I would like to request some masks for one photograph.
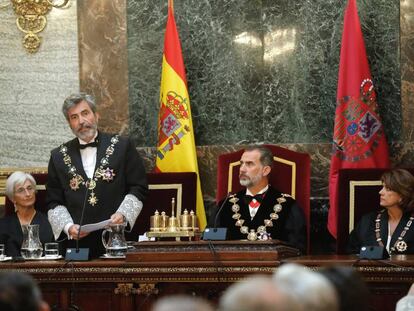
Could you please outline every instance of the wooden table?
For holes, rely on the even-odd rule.
[[[16,270],[30,273],[39,283],[45,298],[51,306],[56,306],[66,311],[72,303],[84,311],[105,310],[121,311],[136,310],[150,310],[154,301],[161,296],[180,293],[204,297],[216,304],[221,294],[230,284],[253,274],[271,274],[284,262],[294,262],[303,264],[315,270],[328,265],[338,264],[354,266],[361,273],[371,289],[373,310],[394,310],[396,301],[406,293],[414,278],[414,256],[394,257],[385,261],[358,261],[356,256],[310,256],[287,258],[286,252],[294,252],[293,248],[285,250],[283,246],[271,244],[222,242],[209,243],[202,241],[198,242],[156,242],[144,244],[141,249],[128,254],[127,260],[94,260],[86,262],[45,261],[7,262],[0,263],[0,270]]]

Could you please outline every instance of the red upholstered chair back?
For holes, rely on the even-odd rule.
[[[340,169],[338,176],[338,209],[337,218],[338,226],[336,246],[338,254],[345,254],[348,242],[350,233],[354,228],[364,214],[380,209],[379,200],[379,192],[382,187],[381,176],[388,169]],[[414,169],[408,168],[409,171],[414,175]]]
[[[270,149],[274,156],[274,163],[272,171],[270,175],[270,184],[281,192],[289,194],[296,199],[298,203],[303,210],[306,218],[307,227],[308,253],[310,249],[309,231],[310,229],[310,155],[294,151],[274,145],[263,145]],[[243,189],[239,182],[240,158],[244,151],[244,148],[238,151],[220,155],[218,158],[217,175],[217,190],[216,201],[218,202],[225,198],[228,192],[234,193]]]
[[[47,174],[45,173],[31,173],[31,174],[34,178],[36,181],[36,191],[37,189],[36,197],[35,208],[40,211],[44,213],[46,213],[47,212],[45,204],[46,194],[46,190]],[[14,205],[6,196],[5,205],[5,215],[10,215],[14,210]]]
[[[143,234],[150,229],[150,216],[152,216],[157,209],[160,213],[164,210],[168,216],[171,216],[171,202],[172,198],[175,198],[175,215],[180,214],[186,209],[190,212],[192,209],[195,213],[196,205],[196,187],[197,175],[193,172],[182,172],[178,173],[147,173],[147,178],[149,189],[149,193],[142,210],[131,233],[126,234],[127,239],[135,241],[138,239],[138,236]]]

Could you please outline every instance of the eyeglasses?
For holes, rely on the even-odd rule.
[[[15,194],[22,195],[26,193],[27,190],[28,193],[32,193],[36,190],[35,189],[32,185],[30,185],[25,188],[23,187],[19,187],[19,188],[15,190]]]

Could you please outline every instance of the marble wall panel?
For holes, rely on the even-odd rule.
[[[414,0],[400,0],[400,33],[401,55],[401,99],[403,114],[402,127],[403,129],[402,142],[413,142],[414,138],[414,91]],[[412,149],[412,145],[411,147],[405,149]]]
[[[39,34],[43,38],[39,52],[30,55],[22,46],[22,33],[16,28],[16,18],[11,6],[0,9],[0,138],[0,167],[47,167],[50,151],[72,135],[61,112],[61,106],[68,91],[79,91],[79,84],[76,1],[72,1],[69,7],[65,9],[52,9],[47,16],[47,27]]]
[[[339,56],[345,0],[291,1],[286,0],[238,1],[184,0],[175,2],[175,14],[183,49],[195,127],[197,145],[234,144],[250,142],[293,143],[328,143],[332,138]],[[163,36],[167,6],[167,1],[129,0],[128,5],[130,103],[132,114],[131,123],[132,133],[139,145],[154,145],[156,140],[156,125]],[[360,17],[375,82],[377,86],[380,107],[389,141],[400,139],[402,114],[400,100],[399,43],[399,1],[365,1],[359,0]]]
[[[79,44],[80,90],[94,94],[96,98],[101,118],[99,123],[102,130],[112,133],[127,134],[129,129],[128,81],[127,43],[126,20],[126,0],[84,0],[78,2]]]
[[[218,154],[227,150],[229,145],[238,148],[244,143],[263,142],[279,144],[310,153],[312,160],[312,197],[326,198],[332,134],[335,109],[336,90],[344,11],[347,1],[339,0],[294,1],[282,0],[242,1],[230,0],[222,1],[216,0],[207,1],[183,0],[175,2],[175,16],[182,44],[192,107],[201,177],[206,199],[214,198],[215,188],[215,161]],[[401,45],[406,50],[410,50],[411,29],[414,22],[411,18],[410,0],[401,2],[401,16],[399,0],[376,1],[357,0],[360,18],[372,73],[377,90],[380,110],[392,152],[392,160],[395,165],[413,165],[412,150],[401,135],[412,131],[407,117],[412,109],[408,99],[401,105],[400,92],[400,17],[406,24],[401,26],[402,32]],[[155,147],[161,60],[167,8],[167,1],[129,0],[128,5],[128,44],[131,123],[132,134],[139,146]],[[401,59],[407,63],[405,68],[410,68],[412,55],[401,50]],[[407,84],[406,97],[411,96]]]

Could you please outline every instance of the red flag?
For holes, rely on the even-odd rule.
[[[389,156],[388,147],[381,120],[378,114],[376,96],[369,67],[355,0],[349,0],[345,13],[340,58],[339,74],[337,92],[337,101],[333,139],[333,152],[331,160],[329,187],[330,205],[328,220],[328,230],[336,239],[337,233],[337,213],[338,203],[337,199],[338,185],[338,171],[342,168],[389,168]]]

